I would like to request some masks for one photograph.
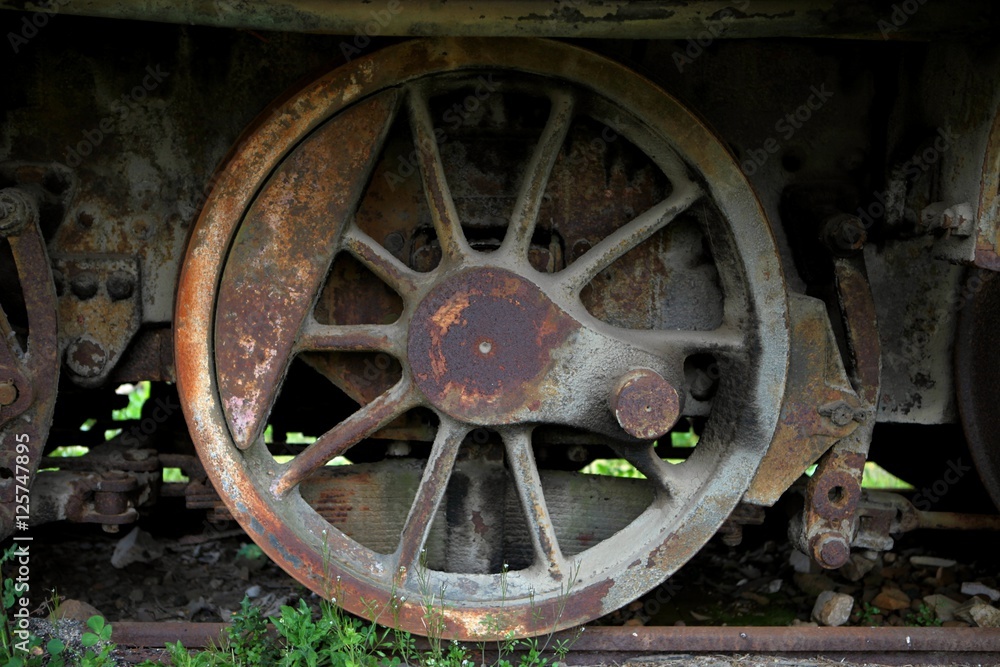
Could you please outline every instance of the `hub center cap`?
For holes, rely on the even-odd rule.
[[[432,404],[456,419],[483,425],[513,423],[539,410],[547,395],[553,394],[548,372],[555,363],[556,352],[581,325],[553,303],[536,285],[512,272],[496,268],[469,270],[446,280],[432,290],[418,306],[409,327],[408,357],[416,383]]]

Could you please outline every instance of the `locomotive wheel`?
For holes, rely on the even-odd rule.
[[[538,40],[443,39],[407,42],[336,69],[292,96],[250,128],[221,172],[193,233],[180,280],[176,316],[176,360],[181,400],[200,458],[229,510],[268,555],[313,591],[332,597],[349,611],[414,632],[463,639],[540,634],[595,619],[660,584],[712,536],[743,495],[772,437],[784,388],[789,344],[785,288],[774,241],[758,202],[733,159],[705,126],[671,97],[613,62],[568,45]],[[581,245],[562,263],[550,219],[554,198],[566,220],[601,217],[588,193],[566,197],[555,190],[553,173],[572,174],[574,152],[592,149],[579,141],[579,127],[611,128],[603,137],[645,157],[660,182],[654,199],[595,243]],[[680,225],[701,235],[697,246],[711,261],[710,281],[720,296],[717,322],[695,326],[680,317],[639,327],[628,317],[650,298],[630,285],[616,310],[595,278],[624,261],[680,242],[668,234]],[[519,173],[506,174],[516,190],[501,240],[482,240],[469,204],[488,178],[448,167],[453,144],[439,123],[450,99],[465,100],[454,126],[464,127],[473,106],[483,127],[512,128],[515,102],[546,107]],[[262,435],[296,358],[308,360],[361,405],[290,460],[275,460]],[[589,475],[543,469],[533,439],[541,427],[595,433],[645,474],[647,481],[599,487],[601,497],[553,503],[561,488]],[[345,255],[391,289],[400,303],[371,318],[331,317],[328,311],[368,283],[335,289],[345,272],[331,269]],[[436,430],[427,455],[408,462],[371,455],[365,444],[416,411],[433,416]],[[690,413],[707,417],[700,442],[686,462],[672,465],[656,455],[653,441]],[[512,565],[505,554],[519,545],[481,553],[502,499],[490,491],[490,477],[509,480],[516,508],[499,543],[521,545],[524,562]],[[390,145],[401,131],[414,149],[419,215],[389,197],[406,172]],[[397,366],[393,382],[348,382],[348,353],[377,353]],[[407,256],[399,241],[384,245],[369,234],[373,218],[412,237],[421,220],[425,218],[433,240]],[[623,524],[570,548],[567,523],[584,522],[606,504],[603,512],[625,516]],[[363,478],[379,488],[358,505],[327,512],[316,500],[315,484],[333,499]],[[692,391],[692,359],[714,361],[713,389]],[[464,541],[431,537],[453,513],[469,526]],[[387,529],[374,507],[399,503]],[[358,527],[347,529],[343,515],[369,509]],[[333,469],[325,464],[345,453],[356,465]],[[412,491],[402,493],[403,470],[416,470]],[[554,250],[539,261],[540,228]],[[575,175],[559,179],[562,188],[574,188]],[[414,269],[414,256],[434,259]],[[662,299],[683,300],[681,290]]]

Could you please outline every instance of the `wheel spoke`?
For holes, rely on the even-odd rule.
[[[501,250],[505,254],[527,260],[528,248],[536,226],[544,194],[554,165],[565,140],[574,116],[575,99],[569,92],[559,91],[552,96],[552,108],[545,128],[536,147],[526,171],[514,209],[508,231],[504,239]]]
[[[508,461],[527,520],[536,558],[536,565],[544,564],[552,578],[562,578],[564,559],[558,544],[554,526],[545,501],[542,487],[531,444],[531,428],[524,427],[503,435]]]
[[[624,458],[651,481],[658,492],[664,493],[668,496],[676,496],[679,485],[679,480],[672,465],[664,461],[657,456],[653,444],[642,448],[620,447],[612,447],[619,455]]]
[[[404,376],[395,386],[330,430],[291,461],[271,487],[272,495],[281,498],[312,473],[334,458],[343,454],[352,446],[373,433],[403,413],[419,404],[415,387],[410,379]]]
[[[432,219],[442,252],[442,261],[457,262],[461,257],[471,253],[471,249],[465,239],[445,175],[432,120],[429,110],[429,102],[425,91],[415,86],[410,88],[408,99],[411,127],[424,189]]]
[[[401,534],[401,538],[397,553],[397,563],[411,571],[418,564],[421,551],[424,547],[434,518],[443,499],[460,446],[470,428],[443,415],[427,462],[423,471],[421,482]]]
[[[406,300],[417,290],[420,279],[420,274],[412,270],[400,261],[368,235],[352,224],[345,232],[342,239],[343,247],[375,274],[379,278],[386,283]]]
[[[361,324],[355,325],[324,325],[312,321],[306,324],[296,346],[296,352],[309,351],[377,352],[384,352],[398,356],[402,346],[398,341],[402,338],[402,333],[398,325]]]
[[[700,353],[734,353],[744,351],[745,341],[740,333],[724,326],[717,329],[707,331],[685,330],[633,330],[618,328],[620,338],[640,346],[658,355],[677,354],[684,356]]]
[[[668,224],[700,198],[702,194],[701,189],[693,183],[686,181],[675,181],[675,190],[669,197],[646,211],[602,240],[562,272],[561,281],[569,293],[575,295],[599,273],[619,258]]]

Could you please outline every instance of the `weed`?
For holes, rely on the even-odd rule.
[[[926,604],[921,604],[916,612],[907,613],[906,620],[907,624],[911,625],[927,627],[942,626],[942,621],[937,616],[935,612]]]
[[[880,615],[882,612],[878,607],[874,606],[867,602],[865,602],[860,612],[858,622],[861,625],[872,626],[875,622],[875,616]]]

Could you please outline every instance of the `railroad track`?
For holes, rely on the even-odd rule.
[[[723,627],[586,627],[583,632],[568,630],[553,635],[553,640],[576,638],[567,659],[569,665],[621,664],[627,662],[673,662],[700,656],[768,656],[772,659],[795,660],[805,664],[818,659],[838,662],[895,665],[1000,664],[1000,628],[935,628],[917,627],[895,628]],[[226,625],[221,623],[120,622],[115,624],[112,640],[122,648],[145,649],[161,648],[168,642],[180,641],[188,648],[205,647],[217,640]],[[489,661],[488,649],[484,657]]]

